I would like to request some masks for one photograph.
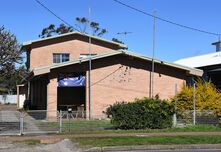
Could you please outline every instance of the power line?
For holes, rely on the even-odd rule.
[[[119,32],[116,34],[120,35],[125,34],[123,35],[132,34],[132,32],[128,32],[124,31],[126,32]]]
[[[77,29],[73,27],[73,26],[63,19],[57,15],[50,9],[48,7],[38,0],[33,0],[35,1],[46,10],[49,12],[58,19],[70,27],[74,28],[72,29],[79,31]]]
[[[121,69],[123,66],[121,66],[119,67],[115,70],[107,75],[103,78],[93,83],[91,86],[93,86],[97,84],[106,79]]]
[[[188,26],[181,24],[168,20],[164,19],[160,17],[155,16],[156,19],[166,22],[170,24],[172,24],[176,26],[177,26],[191,30],[207,34],[217,36],[219,36],[220,38],[221,34],[208,31],[203,30]],[[112,0],[115,2],[126,7],[138,12],[143,14],[154,18],[154,15],[151,14],[141,10],[129,5],[118,0]]]

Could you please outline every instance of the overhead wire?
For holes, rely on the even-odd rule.
[[[153,15],[144,11],[139,9],[127,4],[122,2],[118,0],[112,0],[115,2],[121,5],[131,9],[138,12],[143,14],[154,18],[155,16],[155,18],[164,22],[166,22],[173,25],[181,27],[187,29],[194,31],[195,31],[207,34],[216,36],[220,37],[221,35],[221,34],[208,31],[192,27],[178,23],[172,21],[156,16]]]
[[[74,30],[79,31],[79,30],[75,28],[69,23],[55,13],[44,4],[38,0],[33,0],[36,2],[42,7],[49,12],[54,16],[65,24],[68,25],[68,26],[73,28]]]

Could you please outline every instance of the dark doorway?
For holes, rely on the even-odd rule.
[[[59,84],[58,88],[57,89],[57,102],[58,100],[57,109],[59,110],[66,111],[69,109],[67,108],[72,108],[73,111],[79,111],[79,109],[84,110],[85,110],[86,96],[85,73],[83,73],[78,74],[65,74],[67,75],[62,74],[59,78],[58,84]],[[81,78],[83,77],[84,79]],[[82,80],[84,81],[81,81]]]

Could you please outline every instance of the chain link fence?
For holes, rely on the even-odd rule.
[[[44,110],[32,110],[30,111],[25,111],[21,112],[17,111],[0,111],[0,135],[22,135],[24,134],[55,133],[76,132],[77,133],[80,131],[103,130],[109,129],[113,129],[113,127],[110,122],[111,121],[107,119],[105,115],[93,115],[93,119],[88,119],[86,115],[85,111],[81,112],[77,111],[73,111],[69,112],[68,111]]]
[[[0,111],[0,135],[14,135],[22,133],[20,131],[20,123],[21,113],[18,111]]]
[[[219,119],[216,115],[212,110],[196,110],[195,114],[194,111],[194,110],[182,110],[178,111],[177,111],[175,116],[174,122],[175,120],[174,125],[180,127],[178,126],[182,126],[193,125],[195,121],[195,124],[207,124],[218,125],[219,123]]]
[[[34,110],[30,111],[26,111],[22,112],[16,111],[0,111],[0,135],[14,135],[31,134],[35,134],[44,133],[42,134],[51,133],[65,133],[69,132],[74,133],[82,133],[90,131],[114,130],[114,128],[109,119],[104,115],[93,115],[93,119],[89,120],[85,112],[73,111],[62,111],[50,110],[52,111],[44,110]],[[174,127],[184,127],[188,125],[194,125],[194,110],[184,110],[182,111],[177,111],[174,120]],[[215,125],[219,124],[219,120],[216,115],[210,110],[203,110],[199,111],[196,111],[195,120],[196,124],[211,124]]]
[[[34,110],[32,111],[23,112],[22,114],[23,124],[23,131],[22,129],[23,134],[38,133],[58,133],[59,131],[59,126],[60,128],[58,121],[59,123],[59,115],[58,111],[54,110],[49,111],[43,110]]]

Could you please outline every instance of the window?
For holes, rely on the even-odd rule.
[[[80,58],[86,58],[90,57],[90,54],[80,54]],[[91,54],[91,58],[92,57],[96,55],[98,54]]]
[[[53,56],[53,63],[59,63],[69,61],[69,54],[67,53],[54,53]]]

